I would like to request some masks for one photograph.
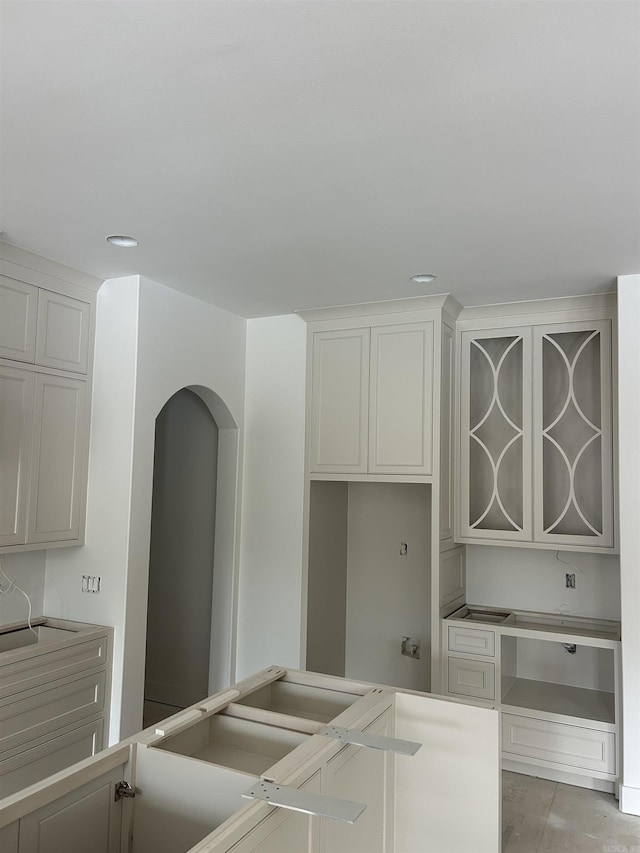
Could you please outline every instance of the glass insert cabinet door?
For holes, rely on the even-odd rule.
[[[535,478],[534,537],[536,541],[604,547],[613,546],[612,408],[611,328],[608,321],[590,321],[534,327],[535,394],[534,409],[534,462]]]
[[[461,538],[480,539],[532,541],[532,397],[531,388],[532,328],[522,328],[463,332],[461,340],[461,365],[460,448],[461,476],[459,525]]]

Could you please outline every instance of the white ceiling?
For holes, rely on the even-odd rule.
[[[2,0],[2,239],[104,278],[137,272],[247,317],[290,312],[295,309],[450,291],[466,305],[610,290],[617,274],[640,272],[640,4],[636,2],[531,2],[327,1],[164,0],[89,0],[33,2]],[[118,249],[104,242],[113,233],[137,236],[138,249]],[[436,285],[415,287],[408,276],[426,271],[438,274]]]

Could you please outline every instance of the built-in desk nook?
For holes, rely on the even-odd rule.
[[[499,610],[468,605],[461,608],[443,621],[443,679],[448,695],[461,695],[500,709],[502,713],[502,754],[504,768],[612,792],[619,772],[619,686],[620,626],[618,622],[559,614]]]

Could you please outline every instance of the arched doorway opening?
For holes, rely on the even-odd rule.
[[[144,698],[144,726],[149,725],[209,695],[212,688],[214,617],[215,534],[218,474],[218,426],[210,408],[195,391],[184,387],[168,400],[156,418],[148,597]]]

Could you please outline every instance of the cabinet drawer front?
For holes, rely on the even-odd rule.
[[[450,657],[448,661],[448,693],[490,700],[495,699],[495,668],[494,663]]]
[[[449,626],[448,648],[451,651],[495,657],[495,632],[486,630]]]
[[[0,799],[8,796],[55,773],[68,767],[76,762],[94,755],[103,747],[103,719],[98,719],[53,738],[9,758],[0,761]]]
[[[516,715],[502,714],[503,752],[511,755],[529,757],[560,765],[612,774],[616,773],[615,736],[613,732],[602,731]]]
[[[5,276],[0,276],[0,357],[33,363],[35,353],[36,317],[38,289],[34,286]]]
[[[88,670],[106,666],[108,654],[108,637],[100,637],[87,642],[71,644],[59,649],[37,655],[30,655],[0,666],[0,699],[4,698],[24,690],[42,685]]]
[[[98,714],[104,709],[106,675],[103,670],[89,675],[73,679],[63,679],[46,686],[32,689],[0,701],[0,754],[33,739],[82,719]]]

